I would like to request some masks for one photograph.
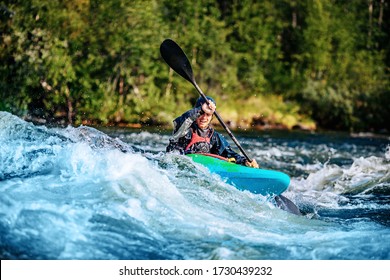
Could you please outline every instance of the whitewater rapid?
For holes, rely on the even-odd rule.
[[[390,237],[390,225],[386,216],[389,212],[390,166],[390,152],[385,140],[377,150],[368,144],[366,152],[354,146],[300,142],[282,139],[247,137],[242,140],[243,144],[264,168],[278,169],[291,174],[291,186],[285,194],[301,208],[305,215],[301,217],[290,214],[277,208],[267,197],[237,190],[186,157],[164,153],[169,134],[150,132],[105,131],[85,126],[60,128],[49,128],[28,123],[9,113],[0,112],[0,242],[2,259],[390,259],[390,244],[384,241]]]

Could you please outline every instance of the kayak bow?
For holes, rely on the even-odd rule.
[[[290,183],[290,177],[285,173],[273,170],[268,170],[249,167],[234,163],[228,162],[227,159],[211,154],[187,154],[193,161],[202,165],[209,169],[211,173],[217,174],[228,183],[240,190],[246,190],[255,194],[268,195],[279,195],[287,189]]]

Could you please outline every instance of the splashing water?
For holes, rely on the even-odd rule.
[[[90,127],[49,128],[28,123],[8,113],[0,112],[0,243],[2,259],[390,259],[390,244],[384,241],[390,237],[389,206],[390,198],[390,162],[389,139],[352,137],[331,138],[310,134],[277,136],[270,134],[240,136],[243,147],[256,158],[262,168],[276,169],[291,174],[292,182],[285,195],[296,203],[305,214],[301,217],[290,214],[277,208],[265,197],[237,190],[186,157],[163,152],[169,137],[167,133],[161,132],[114,130],[104,132]]]

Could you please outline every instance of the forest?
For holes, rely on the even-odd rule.
[[[31,121],[59,125],[80,125],[170,126],[174,118],[192,107],[198,95],[193,86],[173,71],[162,59],[159,50],[161,42],[168,37],[174,40],[182,47],[190,60],[197,82],[204,92],[216,99],[218,112],[230,126],[236,129],[258,128],[317,129],[390,133],[390,78],[390,37],[389,26],[390,4],[388,0],[225,0],[30,0],[8,0],[0,2],[0,111],[7,111]]]

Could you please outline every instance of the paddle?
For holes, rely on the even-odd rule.
[[[187,57],[184,52],[177,43],[170,39],[165,39],[162,43],[160,47],[160,51],[161,55],[167,64],[177,73],[188,81],[191,82],[198,92],[204,99],[209,105],[209,102],[205,95],[197,84],[194,77],[191,65]],[[274,198],[276,203],[280,208],[295,214],[300,215],[301,214],[297,206],[291,201],[282,195],[279,195]],[[214,114],[222,126],[245,157],[250,163],[252,161],[241,146],[230,130],[224,122],[216,110]]]
[[[191,82],[198,92],[204,99],[209,105],[209,101],[196,82],[193,73],[192,68],[189,61],[187,57],[181,48],[171,39],[167,39],[163,41],[160,47],[160,52],[163,58],[168,65],[176,72],[188,81]],[[222,126],[245,157],[250,163],[252,161],[241,146],[230,130],[224,122],[216,110],[214,114]]]

